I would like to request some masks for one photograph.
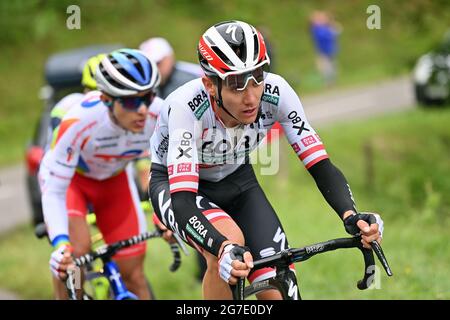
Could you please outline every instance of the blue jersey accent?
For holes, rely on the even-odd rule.
[[[78,161],[77,168],[78,169],[82,171],[83,172],[89,172],[90,170],[88,166],[82,157],[80,156]]]
[[[100,102],[102,100],[100,100],[96,97],[92,97],[85,100],[81,103],[81,106],[85,108],[89,108],[94,106]],[[93,99],[95,100],[90,100]]]
[[[52,243],[51,243],[53,247],[57,247],[62,243],[69,243],[69,236],[67,235],[58,235],[53,239]]]
[[[122,153],[121,156],[136,156],[142,153],[144,151],[142,150],[135,149],[133,150],[129,150],[125,152]]]

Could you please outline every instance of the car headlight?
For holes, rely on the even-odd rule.
[[[415,83],[420,84],[425,84],[428,80],[431,74],[433,64],[430,53],[421,57],[416,64],[413,74]]]

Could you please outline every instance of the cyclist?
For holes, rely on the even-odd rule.
[[[203,294],[206,299],[221,299],[232,298],[228,284],[235,284],[238,277],[248,277],[250,281],[260,280],[274,276],[274,270],[269,268],[251,273],[253,257],[260,258],[287,248],[288,242],[280,222],[258,183],[248,157],[249,153],[257,147],[275,121],[280,122],[293,149],[315,181],[323,196],[344,222],[345,229],[352,234],[362,232],[363,243],[367,248],[372,240],[380,240],[383,224],[379,215],[357,213],[349,186],[343,174],[332,163],[318,135],[307,121],[300,99],[292,88],[281,76],[267,72],[270,62],[262,35],[252,26],[242,21],[225,21],[212,26],[201,36],[198,47],[199,61],[206,76],[189,82],[175,91],[164,101],[151,142],[152,163],[150,197],[159,219],[169,228],[180,235],[183,239],[204,254],[208,266],[203,282]],[[281,298],[278,292],[272,290],[258,296],[263,299]],[[237,254],[243,254],[244,262],[237,260]]]
[[[64,116],[59,126],[56,138],[50,150],[45,154],[39,173],[42,195],[43,211],[50,239],[54,248],[50,261],[50,266],[55,278],[57,298],[66,297],[64,285],[56,278],[64,279],[66,275],[65,271],[71,262],[70,252],[77,256],[87,253],[91,247],[88,227],[85,218],[88,203],[92,205],[97,217],[96,222],[106,242],[110,243],[130,237],[146,230],[146,224],[135,185],[132,179],[130,161],[149,151],[149,139],[155,127],[155,118],[148,115],[152,113],[157,114],[162,104],[162,100],[156,97],[154,91],[159,82],[160,76],[156,65],[139,50],[121,49],[112,52],[102,59],[95,72],[95,78],[99,91],[92,91],[86,94],[81,102],[71,108]],[[146,245],[144,243],[119,251],[115,257],[127,287],[141,299],[151,298],[144,275],[143,267]]]

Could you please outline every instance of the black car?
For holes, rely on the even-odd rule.
[[[52,109],[58,101],[70,93],[83,91],[81,83],[82,70],[86,61],[91,57],[100,53],[106,53],[124,46],[118,45],[101,45],[85,47],[58,53],[50,56],[46,62],[45,69],[45,75],[46,85],[40,89],[40,96],[44,103],[44,108],[41,116],[35,127],[33,138],[27,147],[26,152],[27,173],[26,180],[29,198],[32,208],[33,222],[35,225],[43,221],[43,216],[41,202],[41,195],[37,177],[38,168],[45,151],[44,149],[48,142],[51,136],[50,117],[50,113]]]
[[[450,101],[450,29],[446,34],[441,44],[434,50],[420,57],[415,66],[413,75],[414,81],[416,99],[422,106],[435,105],[441,105]]]

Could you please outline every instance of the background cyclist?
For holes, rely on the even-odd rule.
[[[68,265],[72,262],[71,251],[76,257],[90,251],[91,246],[88,226],[85,219],[88,203],[92,205],[97,217],[96,223],[106,243],[111,243],[146,231],[146,222],[141,206],[129,163],[149,150],[149,139],[155,127],[155,118],[149,116],[150,112],[157,114],[163,100],[156,97],[154,91],[158,84],[160,76],[155,63],[151,61],[139,50],[121,49],[112,52],[102,59],[95,71],[95,78],[99,91],[88,92],[79,103],[72,107],[63,117],[50,150],[45,155],[40,168],[39,177],[42,193],[43,211],[50,239],[55,250],[51,255],[50,266],[54,276],[57,298],[66,298],[65,286],[57,279],[63,279]],[[146,245],[142,244],[119,251],[115,257],[128,289],[143,299],[150,297],[143,270]]]

